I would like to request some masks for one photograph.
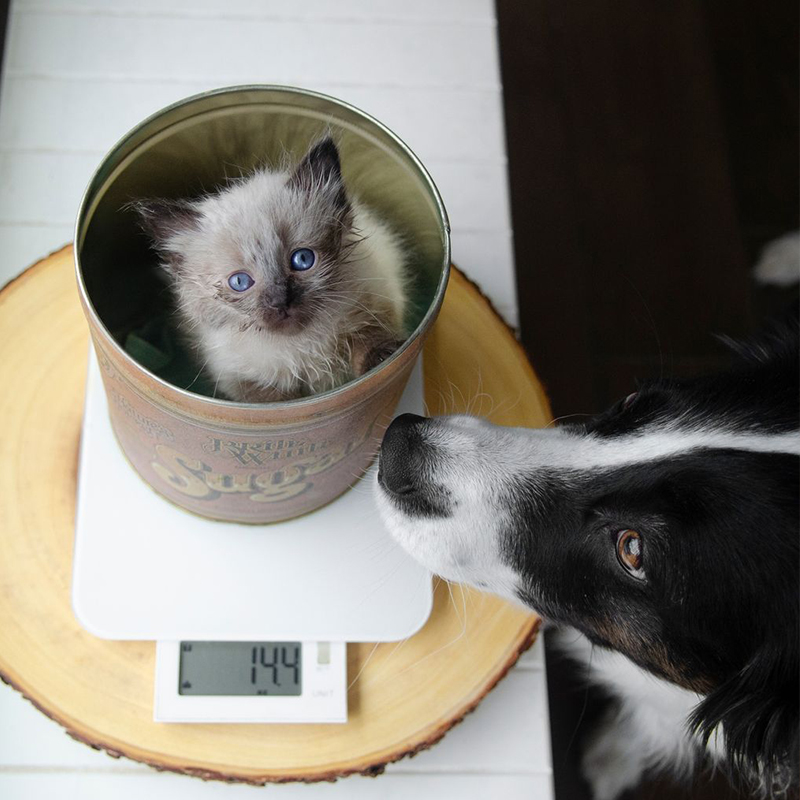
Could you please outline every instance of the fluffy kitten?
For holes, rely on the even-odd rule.
[[[407,302],[405,259],[399,239],[374,213],[348,196],[342,178],[338,148],[329,136],[314,144],[293,171],[260,170],[224,189],[196,200],[147,200],[132,204],[162,257],[161,263],[176,302],[179,328],[216,386],[215,395],[242,402],[265,402],[295,398],[329,390],[368,371],[397,349],[405,338],[403,323]]]

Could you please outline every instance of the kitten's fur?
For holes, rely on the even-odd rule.
[[[366,372],[396,350],[405,338],[403,323],[407,302],[405,259],[399,239],[374,213],[348,196],[342,178],[338,149],[328,136],[315,144],[293,170],[275,171],[263,169],[215,193],[193,201],[147,200],[132,204],[160,254],[177,306],[179,328],[216,384],[215,395],[242,402],[265,402],[295,398],[329,390]],[[313,267],[303,272],[290,269],[290,255],[299,248],[313,248],[317,257]],[[228,286],[228,276],[245,270],[256,281],[251,288],[239,294]]]

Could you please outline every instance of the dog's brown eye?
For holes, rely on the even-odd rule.
[[[642,566],[643,562],[642,541],[640,535],[636,531],[629,529],[621,530],[617,535],[617,555],[620,563],[633,577],[640,578],[644,578],[644,572]]]

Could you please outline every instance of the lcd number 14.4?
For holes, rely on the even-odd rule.
[[[248,695],[275,696],[296,696],[302,694],[302,647],[300,642],[182,642],[180,649],[180,663],[178,691],[180,695],[221,695],[225,696]]]

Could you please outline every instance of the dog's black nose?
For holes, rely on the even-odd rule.
[[[388,491],[398,494],[408,494],[414,491],[416,475],[414,452],[421,439],[419,426],[427,420],[423,417],[407,413],[399,416],[391,423],[385,433],[381,447],[379,463],[378,480]]]
[[[387,430],[384,437],[384,443],[391,433],[396,433],[400,431],[404,431],[414,427],[426,421],[426,418],[416,414],[410,413],[404,413],[394,419]]]

